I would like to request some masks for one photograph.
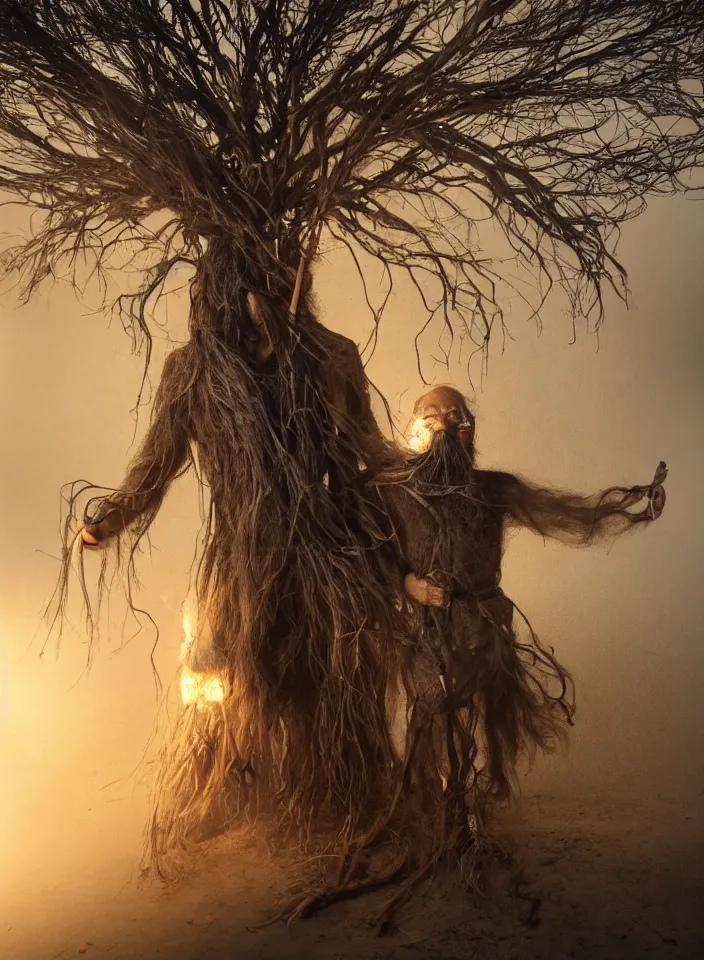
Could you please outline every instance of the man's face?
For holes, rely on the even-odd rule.
[[[471,446],[474,436],[474,420],[460,393],[450,388],[441,387],[433,390],[419,399],[415,408],[416,418],[411,439],[412,448],[422,449],[424,445],[421,438],[425,435],[429,441],[433,433],[457,430],[463,443]]]

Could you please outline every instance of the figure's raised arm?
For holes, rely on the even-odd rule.
[[[612,487],[592,496],[582,496],[566,491],[559,491],[535,485],[508,473],[493,474],[496,504],[506,511],[507,519],[545,536],[576,544],[588,544],[600,539],[615,537],[637,524],[655,520],[662,512],[666,497],[662,484],[667,472],[665,465],[661,462],[650,485],[629,487]]]
[[[146,529],[156,514],[172,481],[185,469],[188,453],[188,372],[184,365],[184,350],[176,350],[167,358],[155,399],[150,426],[137,454],[131,462],[126,476],[119,490],[98,502],[92,501],[87,511],[86,524],[81,533],[82,541],[85,546],[97,546],[122,533],[125,528],[140,521],[139,526]]]

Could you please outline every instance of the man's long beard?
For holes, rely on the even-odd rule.
[[[436,431],[427,450],[413,458],[414,478],[417,483],[435,488],[459,487],[470,488],[474,486],[474,446],[472,440],[464,440],[457,429],[450,428],[445,430]]]

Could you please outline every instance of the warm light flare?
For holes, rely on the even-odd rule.
[[[196,674],[183,665],[181,673],[180,686],[182,700],[185,705],[194,704],[201,707],[206,703],[221,703],[224,699],[224,687],[220,678],[212,674]]]
[[[222,682],[217,676],[203,676],[201,684],[202,696],[208,702],[223,702],[224,696],[224,690]]]
[[[186,613],[183,620],[184,632],[185,636],[180,648],[179,659],[182,664],[181,670],[180,687],[181,697],[184,704],[189,705],[194,704],[201,709],[205,703],[222,703],[224,699],[224,688],[222,680],[216,675],[211,673],[195,673],[184,664],[195,638],[195,634],[190,617]]]
[[[181,695],[183,703],[188,704],[197,703],[199,694],[199,687],[198,678],[184,667],[182,671],[180,683]]]
[[[409,441],[409,447],[415,452],[419,453],[425,451],[429,446],[432,438],[433,432],[426,424],[423,418],[417,418],[412,425]]]

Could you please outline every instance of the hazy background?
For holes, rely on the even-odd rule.
[[[648,483],[660,458],[669,465],[667,510],[659,523],[607,548],[573,550],[522,532],[511,541],[505,561],[505,587],[577,678],[578,721],[569,755],[539,762],[524,784],[524,793],[577,798],[586,810],[608,796],[631,800],[667,798],[693,804],[704,792],[703,707],[704,518],[700,494],[704,470],[702,361],[704,354],[702,243],[704,230],[697,201],[661,200],[625,231],[619,254],[629,270],[633,297],[629,312],[612,297],[600,338],[579,329],[577,343],[558,297],[544,311],[542,336],[518,316],[507,318],[515,340],[493,351],[487,377],[474,367],[480,465],[514,470],[534,479],[591,493],[611,484]],[[154,723],[156,704],[149,659],[153,635],[140,635],[116,655],[119,633],[104,637],[90,676],[81,676],[87,652],[81,630],[66,634],[58,661],[53,647],[39,660],[43,636],[39,615],[55,584],[59,543],[60,485],[79,477],[107,485],[118,485],[132,448],[141,365],[121,328],[78,302],[69,286],[60,283],[20,309],[11,290],[0,297],[0,502],[2,509],[0,548],[0,909],[15,919],[29,909],[38,924],[60,900],[94,895],[97,886],[116,893],[134,868],[145,809],[144,788],[131,778]],[[198,515],[195,485],[186,478],[173,490],[154,528],[155,552],[142,560],[143,600],[161,628],[157,660],[165,680],[172,676],[181,639],[181,614]],[[400,286],[387,310],[370,373],[403,421],[421,388],[412,341],[422,317],[415,296]],[[318,269],[316,287],[325,322],[358,340],[365,339],[369,321],[351,264],[333,252]],[[459,362],[450,373],[432,362],[437,330],[423,339],[428,379],[456,382],[469,391],[465,364]],[[170,330],[178,337],[184,313],[173,307]],[[167,344],[158,343],[155,375]],[[143,431],[148,413],[144,409],[137,435]]]

